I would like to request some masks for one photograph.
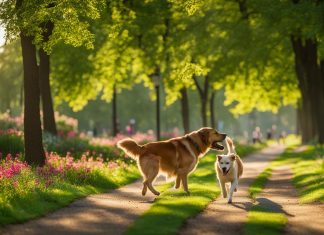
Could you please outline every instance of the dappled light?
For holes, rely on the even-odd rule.
[[[115,235],[170,234],[192,235],[209,234],[324,234],[324,83],[324,1],[214,0],[113,0],[54,1],[0,0],[0,234],[111,234]]]

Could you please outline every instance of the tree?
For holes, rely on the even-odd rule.
[[[181,109],[182,119],[184,131],[185,135],[186,134],[190,132],[190,127],[189,110],[189,101],[187,92],[187,88],[183,87],[180,91],[181,95]]]
[[[263,6],[269,1],[248,1],[246,10],[253,20],[258,20],[260,27],[267,28],[268,32],[274,32],[269,39],[284,42],[280,44],[283,45],[289,50],[290,55],[293,54],[294,61],[289,64],[294,67],[299,89],[301,96],[300,106],[301,110],[300,114],[303,142],[307,142],[313,139],[318,139],[319,143],[324,143],[324,125],[323,123],[324,113],[323,109],[317,109],[324,105],[323,66],[323,28],[318,22],[323,13],[323,1],[304,1],[294,0],[292,1],[270,3],[271,7],[266,10]]]
[[[49,53],[54,45],[61,41],[69,44],[78,45],[85,43],[90,46],[93,39],[91,34],[87,28],[90,24],[80,21],[81,15],[86,19],[99,17],[98,6],[102,5],[103,1],[84,1],[80,3],[69,1],[51,8],[48,8],[49,1],[30,2],[21,0],[13,1],[7,1],[0,2],[0,17],[1,23],[5,25],[7,36],[9,40],[19,35],[21,42],[24,73],[24,92],[25,96],[24,115],[25,158],[28,163],[42,166],[45,161],[45,156],[42,141],[42,136],[39,105],[40,99],[39,73],[36,54],[36,44]],[[47,21],[52,21],[54,25],[53,34],[48,41],[44,41],[43,37],[44,29],[41,25]]]
[[[39,54],[39,79],[41,99],[43,114],[43,126],[44,130],[54,135],[57,135],[57,131],[56,127],[54,110],[50,84],[50,56],[45,52],[43,48],[39,48],[38,52]],[[44,41],[48,41],[51,34],[54,26],[52,22],[44,23],[45,30],[43,34]]]
[[[22,108],[23,95],[22,93],[23,89],[22,84],[23,77],[22,60],[21,53],[20,42],[21,41],[17,40],[13,42],[5,45],[0,48],[0,101],[0,112],[5,112],[10,110],[11,114],[15,115],[21,112]]]

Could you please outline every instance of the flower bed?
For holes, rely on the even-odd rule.
[[[130,137],[131,138],[135,140],[136,142],[141,143],[145,143],[150,142],[155,140],[155,135],[154,137],[153,133],[145,133],[137,132],[135,135],[131,136],[127,136],[122,134],[118,134],[116,137],[108,138],[92,138],[89,143],[95,146],[112,146],[110,147],[116,146],[117,142],[122,139]]]
[[[6,224],[26,220],[68,204],[75,199],[92,193],[96,193],[128,183],[139,177],[136,165],[131,163],[127,164],[123,161],[107,161],[99,157],[95,158],[89,155],[83,155],[80,159],[76,160],[69,153],[65,158],[53,153],[46,156],[46,164],[42,167],[32,167],[22,161],[20,157],[12,157],[9,153],[5,159],[0,160],[0,224]]]
[[[0,157],[4,155],[5,156],[9,153],[13,154],[14,155],[22,153],[24,149],[23,137],[23,133],[20,131],[18,131],[13,129],[9,129],[7,130],[0,130]]]

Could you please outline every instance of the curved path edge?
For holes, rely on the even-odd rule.
[[[268,166],[269,162],[278,157],[284,150],[284,146],[278,145],[273,145],[253,154],[249,155],[242,159],[244,163],[244,170],[243,175],[239,182],[238,191],[233,196],[233,204],[227,204],[227,200],[222,198],[221,199],[217,199],[208,205],[206,209],[195,217],[188,220],[179,231],[179,234],[184,235],[195,235],[202,234],[206,235],[211,234],[219,234],[226,235],[239,234],[242,232],[243,226],[247,219],[247,215],[250,208],[252,207],[253,203],[248,193],[248,189],[250,185],[259,174]]]
[[[136,182],[108,192],[107,193],[91,195],[85,198],[75,201],[68,206],[47,215],[41,218],[29,221],[21,224],[9,225],[1,229],[0,230],[0,234],[5,235],[48,235],[67,234],[71,235],[76,234],[111,234],[118,235],[123,233],[131,223],[135,220],[145,211],[150,207],[155,198],[156,197],[150,194],[144,197],[141,194],[142,182],[139,180]]]

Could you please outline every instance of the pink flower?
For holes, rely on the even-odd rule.
[[[6,159],[6,161],[11,161],[12,160],[12,156],[9,152],[9,154],[7,154]]]
[[[18,186],[18,182],[16,181],[13,182],[13,187],[16,189]]]

